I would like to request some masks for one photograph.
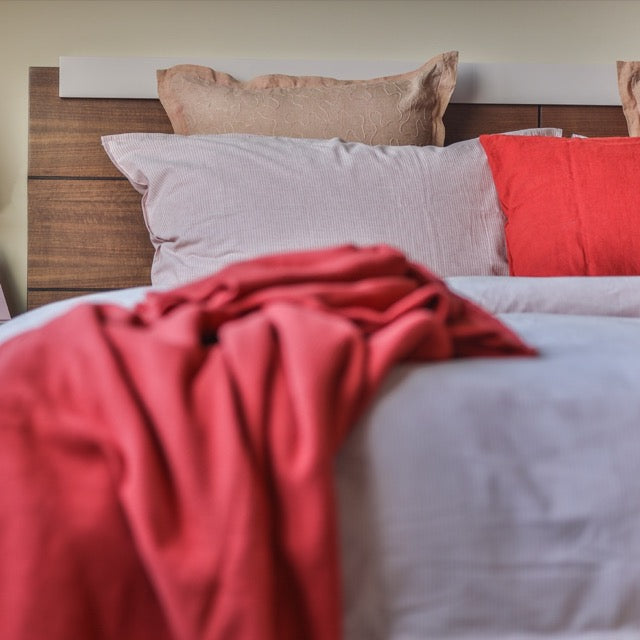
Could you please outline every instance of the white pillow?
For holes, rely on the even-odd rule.
[[[233,134],[195,136],[131,133],[103,137],[103,146],[113,162],[141,194],[144,217],[156,251],[151,274],[153,286],[170,287],[207,275],[230,263],[264,254],[350,243],[358,245],[389,243],[439,275],[508,275],[503,226],[504,220],[484,151],[477,138],[443,147],[420,146],[372,146],[335,140],[317,140]],[[522,132],[529,135],[562,135],[557,128]]]
[[[458,294],[475,302],[492,314],[515,313],[543,313],[550,314],[629,317],[640,318],[640,276],[580,276],[514,277],[457,276],[446,279],[447,286]]]

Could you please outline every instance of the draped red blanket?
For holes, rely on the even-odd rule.
[[[338,640],[341,626],[339,562],[332,481],[332,456],[392,364],[403,359],[439,360],[452,357],[533,353],[494,318],[448,291],[441,282],[386,246],[367,249],[343,248],[272,257],[233,266],[212,277],[171,292],[153,294],[133,312],[107,305],[82,305],[43,328],[17,337],[0,348],[0,637],[4,640],[322,639]]]

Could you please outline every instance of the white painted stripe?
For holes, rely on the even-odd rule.
[[[60,58],[60,77],[59,96],[65,97],[108,98],[157,98],[155,70],[183,63],[203,64],[226,72],[241,80],[268,73],[282,73],[294,75],[323,75],[344,79],[373,77],[401,73],[418,67],[422,62],[409,61],[252,59],[230,59],[118,57],[64,57]],[[460,62],[457,85],[451,101],[463,103],[511,104],[563,104],[620,105],[615,62],[608,65],[494,63]]]

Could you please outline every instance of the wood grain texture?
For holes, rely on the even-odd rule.
[[[43,288],[58,292],[50,299],[58,299],[60,290],[100,290],[149,284],[149,275],[153,251],[142,217],[139,194],[124,180],[76,180],[72,179],[50,180],[33,179],[29,179],[28,301],[29,309],[36,305],[32,292],[39,289],[38,300],[43,300]]]
[[[626,121],[621,106],[586,106],[552,105],[541,107],[541,126],[551,126],[563,128],[565,137],[576,134],[593,137],[628,136]]]
[[[32,290],[29,291],[29,298],[30,304],[28,309],[34,309],[47,304],[61,301],[95,292],[98,291],[77,290],[69,289],[53,290],[49,289],[45,290]]]
[[[448,105],[444,118],[446,145],[463,140],[474,138],[484,133],[500,133],[538,127],[538,107],[534,105],[497,105],[475,104],[456,104]]]
[[[130,132],[172,132],[170,123],[158,100],[96,99],[62,99],[58,97],[58,68],[34,67],[30,70],[29,135],[29,176],[40,176],[116,177],[121,175],[113,165],[102,148],[100,139],[102,135]]]

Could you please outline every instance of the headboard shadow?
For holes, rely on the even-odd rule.
[[[102,149],[100,137],[106,134],[143,131],[171,133],[170,123],[157,99],[60,98],[58,94],[59,72],[58,67],[32,67],[29,76],[28,265],[27,308],[89,292],[149,284],[149,274],[153,251],[140,213],[140,196],[113,166]],[[562,127],[568,135],[574,132],[589,136],[627,136],[626,123],[620,106],[521,105],[455,103],[448,106],[445,118],[447,144],[483,134],[541,126]]]

